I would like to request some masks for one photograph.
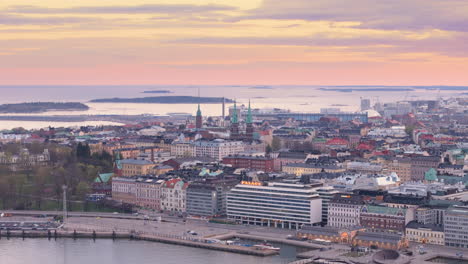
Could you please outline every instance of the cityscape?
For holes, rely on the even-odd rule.
[[[121,0],[64,2],[54,0],[17,2],[8,0],[0,4],[0,191],[0,263],[16,264],[31,263],[77,264],[177,263],[344,264],[468,263],[468,91],[466,41],[468,4],[463,1],[396,1],[392,2],[312,0],[199,1],[187,0],[162,1],[140,0],[128,4]]]

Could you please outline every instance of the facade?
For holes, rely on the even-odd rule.
[[[424,179],[425,174],[430,168],[437,170],[438,167],[440,162],[440,157],[430,156],[414,156],[416,157],[411,157],[411,179],[415,181],[423,181]]]
[[[308,156],[307,154],[300,152],[279,152],[275,158],[275,170],[280,171],[282,170],[283,166],[293,163],[304,163],[306,160]]]
[[[134,204],[136,204],[136,182],[134,178],[122,177],[113,177],[112,182],[112,196],[113,200],[123,203]]]
[[[161,210],[166,211],[184,213],[186,210],[186,190],[188,186],[188,183],[186,183],[181,179],[175,178],[177,179],[172,179],[164,182],[161,187]]]
[[[196,116],[196,127],[197,129],[201,129],[203,124],[202,121],[202,112],[201,114],[200,104],[198,104],[198,108]]]
[[[170,151],[172,156],[179,157],[195,157],[195,146],[192,141],[191,143],[190,141],[188,142],[174,142],[171,144]]]
[[[386,166],[387,170],[390,172],[395,172],[398,176],[400,178],[401,182],[408,182],[412,180],[411,174],[412,170],[411,169],[411,159],[409,158],[399,158],[389,162]]]
[[[122,177],[128,177],[140,175],[147,175],[152,173],[152,170],[154,166],[154,163],[150,161],[146,160],[134,159],[125,159],[120,161]]]
[[[353,246],[370,247],[374,246],[383,249],[399,250],[408,247],[409,243],[405,236],[400,234],[390,233],[373,232],[363,231],[359,231],[353,240],[352,243]]]
[[[328,207],[328,225],[332,227],[347,227],[360,226],[360,215],[364,202],[362,196],[353,194],[336,194],[330,201]]]
[[[313,225],[321,222],[322,216],[322,200],[311,185],[272,182],[265,184],[258,182],[242,182],[232,189],[228,195],[227,206],[227,212],[228,218],[239,223],[272,227],[277,227],[293,229],[297,229],[304,225]]]
[[[446,246],[462,248],[468,248],[468,206],[454,206],[448,209],[444,217],[444,224],[445,244]]]
[[[235,179],[207,179],[205,180],[192,182],[187,188],[186,201],[186,210],[187,214],[195,216],[202,216],[209,217],[226,215],[226,210],[227,194],[229,190],[235,186],[239,182]]]
[[[235,155],[231,155],[223,158],[223,164],[229,164],[236,168],[243,168],[267,172],[272,172],[274,169],[274,159],[270,157],[260,156],[253,156]]]
[[[366,228],[375,229],[382,231],[404,231],[406,224],[406,209],[388,207],[382,206],[368,205],[364,205],[361,210],[360,217],[360,222],[361,226]]]
[[[310,174],[314,174],[324,172],[331,173],[335,173],[344,172],[346,168],[340,167],[342,166],[323,164],[325,165],[317,164],[296,163],[292,163],[283,166],[282,171],[289,174],[293,174],[297,176],[305,175]]]
[[[228,141],[221,139],[217,139],[212,141],[199,140],[194,142],[195,150],[195,157],[209,157],[213,158],[217,160],[221,160],[225,157],[231,155],[235,155],[239,153],[244,151],[244,143],[241,141]]]
[[[319,196],[322,200],[322,225],[327,225],[328,221],[328,209],[330,200],[339,192],[331,186],[323,186],[315,189]]]
[[[304,226],[297,232],[296,237],[302,239],[314,240],[319,239],[329,241],[335,243],[347,244],[351,244],[353,240],[356,236],[359,231],[364,231],[364,229],[356,227],[354,228],[340,228],[327,226],[323,227],[317,226]]]
[[[135,184],[136,198],[136,204],[141,207],[149,209],[153,209],[159,211],[160,207],[161,186],[164,181],[162,180],[147,178],[141,178],[136,180]]]
[[[445,235],[442,227],[433,225],[427,225],[421,224],[415,221],[411,221],[413,222],[408,223],[405,230],[406,238],[411,242],[421,243],[424,244],[445,245]]]

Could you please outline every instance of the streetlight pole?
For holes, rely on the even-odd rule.
[[[66,191],[67,187],[66,185],[62,185],[63,195],[63,223],[64,225],[67,217],[67,202]]]

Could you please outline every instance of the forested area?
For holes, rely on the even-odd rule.
[[[0,145],[0,152],[2,152],[7,156],[18,155],[22,149],[28,149],[31,155],[42,153],[46,148],[49,152],[50,158],[48,162],[37,164],[30,164],[26,163],[19,166],[14,167],[9,164],[0,164],[0,208],[7,209],[18,209],[56,210],[61,207],[62,191],[62,186],[66,184],[68,197],[71,202],[76,201],[76,204],[86,204],[85,199],[86,195],[91,192],[92,183],[99,173],[108,172],[112,172],[113,165],[112,156],[106,153],[91,155],[89,147],[80,143],[75,145],[70,146],[60,145],[52,143],[38,143],[28,144],[10,143],[8,144]]]

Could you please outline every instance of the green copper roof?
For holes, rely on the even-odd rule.
[[[101,173],[95,180],[94,182],[99,183],[106,183],[112,178],[113,174],[114,173]]]
[[[252,117],[251,108],[250,101],[249,99],[248,112],[246,120],[246,123],[250,123],[248,124],[252,123]]]
[[[201,113],[200,104],[198,104],[197,116],[201,116]]]
[[[425,180],[428,181],[436,181],[437,179],[437,173],[435,169],[434,168],[430,168],[426,173],[425,171]]]
[[[232,118],[231,123],[238,123],[238,119],[237,112],[236,102],[234,102],[234,106]]]
[[[394,215],[398,215],[400,212],[400,215],[405,215],[406,213],[406,209],[396,208],[391,207],[379,206],[368,205],[363,207],[362,212],[366,212],[374,214],[379,214]]]

